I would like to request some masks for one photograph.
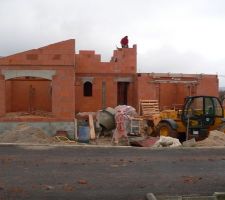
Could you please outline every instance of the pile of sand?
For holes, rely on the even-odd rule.
[[[11,130],[6,131],[1,134],[0,135],[0,143],[34,143],[39,144],[54,143],[57,141],[53,138],[55,137],[48,136],[45,132],[44,133],[41,129],[33,127],[23,123],[24,124],[19,124],[18,126]]]
[[[209,136],[209,137],[204,140],[197,142],[196,141],[196,146],[206,146],[210,147],[215,146],[225,146],[225,133],[221,132],[222,131],[212,130],[214,131],[210,131]]]

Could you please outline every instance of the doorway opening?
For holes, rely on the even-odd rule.
[[[117,105],[127,105],[128,101],[128,94],[129,82],[118,82],[117,85]]]

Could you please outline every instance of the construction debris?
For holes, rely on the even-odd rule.
[[[156,143],[152,146],[156,148],[161,147],[177,147],[181,146],[181,144],[178,139],[170,137],[162,136],[159,137],[161,138],[157,141],[156,142]]]
[[[196,146],[196,142],[195,138],[192,138],[192,139],[185,141],[182,143],[183,147],[195,147]]]
[[[57,141],[62,142],[73,143],[76,141],[71,140],[67,137],[63,136],[56,136],[58,135],[54,136],[54,137]]]
[[[152,147],[159,139],[159,137],[146,137],[148,138],[142,137],[137,137],[129,139],[130,143],[131,146],[142,147]]]

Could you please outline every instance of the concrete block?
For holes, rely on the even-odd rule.
[[[214,195],[212,196],[201,196],[195,195],[181,196],[177,195],[173,196],[161,195],[163,196],[159,195],[160,196],[156,195],[156,197],[153,193],[149,193],[146,195],[146,199],[149,200],[218,200],[214,193]],[[223,193],[217,193],[218,197],[221,197],[221,199],[218,199],[221,200],[225,200],[223,195],[225,194]]]
[[[213,196],[191,196],[187,197],[183,197],[182,200],[215,200],[217,199]]]
[[[157,200],[157,199],[153,193],[147,193],[146,198],[148,200]]]
[[[216,198],[216,200],[225,200],[225,192],[215,192],[214,195]]]
[[[157,200],[183,200],[182,196],[157,196]]]
[[[195,138],[193,138],[189,140],[183,142],[182,145],[184,147],[195,147],[196,146],[196,142]]]

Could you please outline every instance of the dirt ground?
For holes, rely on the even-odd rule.
[[[94,140],[90,140],[87,143],[83,142],[74,141],[62,136],[49,136],[42,130],[38,128],[33,127],[25,123],[21,123],[16,127],[14,129],[8,130],[0,134],[0,143],[19,143],[40,144],[71,144],[96,145],[111,146],[115,146],[115,145],[112,141],[112,136],[110,135],[105,136],[101,136]],[[194,143],[193,147],[204,147],[225,146],[225,134],[222,132],[215,130],[210,132],[209,137],[204,140],[200,141]],[[129,144],[127,139],[123,139],[116,145],[124,146],[128,146]],[[129,138],[130,142],[132,138]]]

